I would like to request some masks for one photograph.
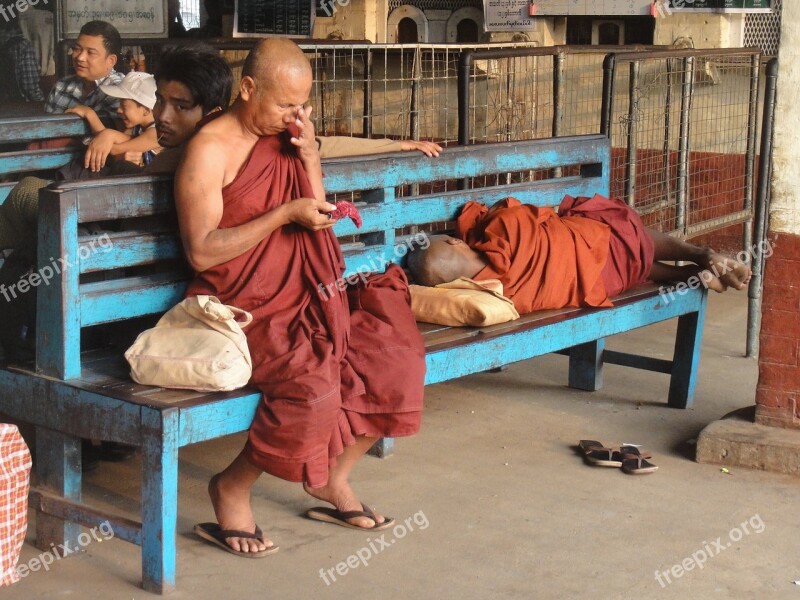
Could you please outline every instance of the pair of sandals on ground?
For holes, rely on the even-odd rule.
[[[620,467],[624,473],[636,475],[652,473],[659,468],[647,460],[653,456],[641,453],[638,447],[631,445],[626,445],[616,448],[607,447],[599,441],[593,440],[579,440],[579,447],[583,454],[585,461],[593,466],[612,467]]]
[[[353,529],[372,531],[382,531],[395,524],[395,518],[384,517],[384,521],[378,522],[375,513],[367,506],[362,503],[362,511],[340,511],[334,508],[322,507],[317,507],[307,510],[305,514],[307,518],[334,524]],[[209,522],[195,525],[193,530],[199,537],[208,542],[238,556],[249,558],[260,558],[278,552],[279,546],[273,545],[260,552],[247,552],[233,549],[227,542],[228,538],[239,538],[254,539],[264,543],[264,534],[257,524],[254,532],[235,530],[224,530],[216,523]],[[354,524],[349,521],[358,517],[368,517],[376,523],[371,527],[362,527]]]

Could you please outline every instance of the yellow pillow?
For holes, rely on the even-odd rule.
[[[448,326],[486,326],[514,320],[520,316],[513,305],[512,301],[502,295],[503,288],[500,280],[487,280],[479,282],[463,277],[456,280],[433,287],[410,285],[412,311],[416,320]]]

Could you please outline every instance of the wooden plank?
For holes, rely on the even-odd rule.
[[[86,504],[82,502],[74,502],[63,498],[42,489],[32,488],[29,497],[29,506],[39,512],[82,525],[87,528],[100,527],[107,522],[113,532],[113,537],[136,544],[141,546],[141,524],[135,521]]]
[[[176,577],[176,546],[178,466],[178,435],[179,413],[176,409],[161,411],[143,410],[142,453],[142,585],[145,590],[154,593],[163,594],[175,588]]]
[[[261,401],[261,393],[251,390],[248,394],[230,398],[224,401],[204,404],[181,408],[181,417],[179,439],[180,446],[191,444],[247,430],[250,426],[254,417],[258,405]]]
[[[366,190],[499,173],[552,168],[561,166],[599,163],[603,165],[603,174],[607,173],[610,157],[609,140],[603,135],[555,138],[460,147],[447,147],[435,160],[416,153],[412,155],[399,153],[366,160],[362,157],[337,159],[331,159],[325,162],[325,186],[328,193],[347,192],[353,190]]]
[[[76,194],[43,189],[40,193],[38,243],[38,261],[40,278],[49,280],[37,288],[37,336],[36,340],[37,356],[37,368],[40,372],[62,379],[71,379],[80,375],[80,321],[79,270],[71,266],[70,257],[75,258],[74,252],[77,248],[77,207]],[[63,261],[56,260],[63,257]]]
[[[706,308],[707,304],[704,302],[701,308],[695,313],[690,313],[679,318],[673,358],[673,366],[668,397],[669,406],[676,408],[688,408],[693,404],[694,394],[696,388],[701,345]],[[708,292],[704,291],[704,298]]]
[[[427,352],[426,357],[428,367],[426,385],[497,367],[602,338],[701,310],[705,303],[706,291],[692,290],[674,301],[666,302],[658,295],[604,309],[591,309],[574,318],[560,319],[529,329],[520,329],[501,335],[484,335],[445,349]]]
[[[116,290],[111,286],[103,286],[106,282],[81,286],[80,321],[83,327],[165,312],[183,299],[189,279],[181,281],[171,281],[145,286],[132,286]]]
[[[63,182],[58,189],[78,191],[79,222],[84,223],[174,213],[174,204],[172,191],[173,183],[171,176],[161,176],[142,175],[130,177],[118,177],[77,182]]]
[[[35,171],[56,169],[66,165],[74,158],[82,156],[85,150],[82,146],[78,148],[54,149],[49,150],[9,152],[0,154],[0,175]]]
[[[4,142],[16,142],[35,141],[53,138],[66,137],[84,137],[92,135],[91,129],[86,121],[76,115],[67,115],[63,114],[55,115],[42,114],[34,116],[6,118],[0,119],[0,139]]]
[[[97,390],[86,390],[55,379],[45,377],[29,371],[16,371],[8,369],[0,369],[0,387],[4,392],[0,398],[0,411],[14,418],[56,431],[68,433],[76,437],[112,440],[135,445],[139,443],[138,436],[140,409],[137,405],[114,398]]]
[[[78,255],[80,256],[80,272],[84,273],[151,264],[167,260],[182,259],[184,255],[180,239],[176,232],[169,233],[145,233],[138,235],[108,236],[104,244],[99,244],[96,236],[81,238]]]
[[[81,502],[81,465],[80,440],[60,431],[36,426],[36,479],[39,485],[59,496],[75,502]],[[36,516],[36,542],[39,549],[49,550],[51,545],[62,545],[76,547],[80,528],[74,523],[61,516],[47,514],[39,510]]]

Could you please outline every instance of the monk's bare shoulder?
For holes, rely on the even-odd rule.
[[[212,176],[221,175],[224,171],[227,144],[215,133],[207,131],[205,127],[194,135],[187,145],[185,153],[176,173],[180,177],[189,177],[193,178],[202,175]]]
[[[248,155],[254,142],[245,138],[242,134],[237,121],[227,115],[223,115],[203,127],[196,133],[188,144],[183,163],[183,170],[184,176],[195,177],[211,183],[226,185],[235,177],[244,161]]]

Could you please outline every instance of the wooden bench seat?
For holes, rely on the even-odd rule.
[[[68,257],[73,264],[38,289],[36,365],[0,365],[0,411],[37,426],[37,487],[31,498],[37,512],[37,546],[77,539],[80,524],[91,527],[109,519],[116,537],[142,545],[142,586],[160,594],[175,586],[178,476],[178,454],[180,447],[248,429],[260,398],[255,390],[210,394],[141,386],[130,381],[120,352],[81,349],[81,329],[160,315],[182,298],[188,277],[175,227],[170,178],[142,176],[68,183],[41,192],[39,232],[39,266],[47,265],[56,257]],[[512,195],[524,202],[556,206],[564,195],[609,194],[610,145],[604,136],[577,137],[449,148],[436,160],[410,153],[325,161],[325,189],[330,193],[357,193],[364,224],[360,231],[348,220],[337,223],[335,230],[343,243],[347,273],[356,273],[400,258],[410,227],[453,220],[466,200],[475,199],[489,204]],[[667,298],[651,285],[624,293],[611,308],[547,311],[531,314],[509,323],[482,328],[452,328],[420,324],[426,344],[427,385],[448,380],[552,352],[569,354],[569,385],[593,391],[602,385],[603,364],[609,362],[670,374],[668,405],[686,408],[693,400],[706,300],[704,289],[691,289]],[[80,437],[125,442],[142,448],[141,522],[137,522],[91,507],[81,499]],[[675,318],[678,322],[673,361],[604,351],[604,337]],[[485,177],[498,178],[503,184],[399,197],[399,191]],[[103,234],[81,234],[87,223],[101,223]],[[383,440],[378,452],[390,452],[392,440]],[[580,173],[560,178],[559,173]]]

